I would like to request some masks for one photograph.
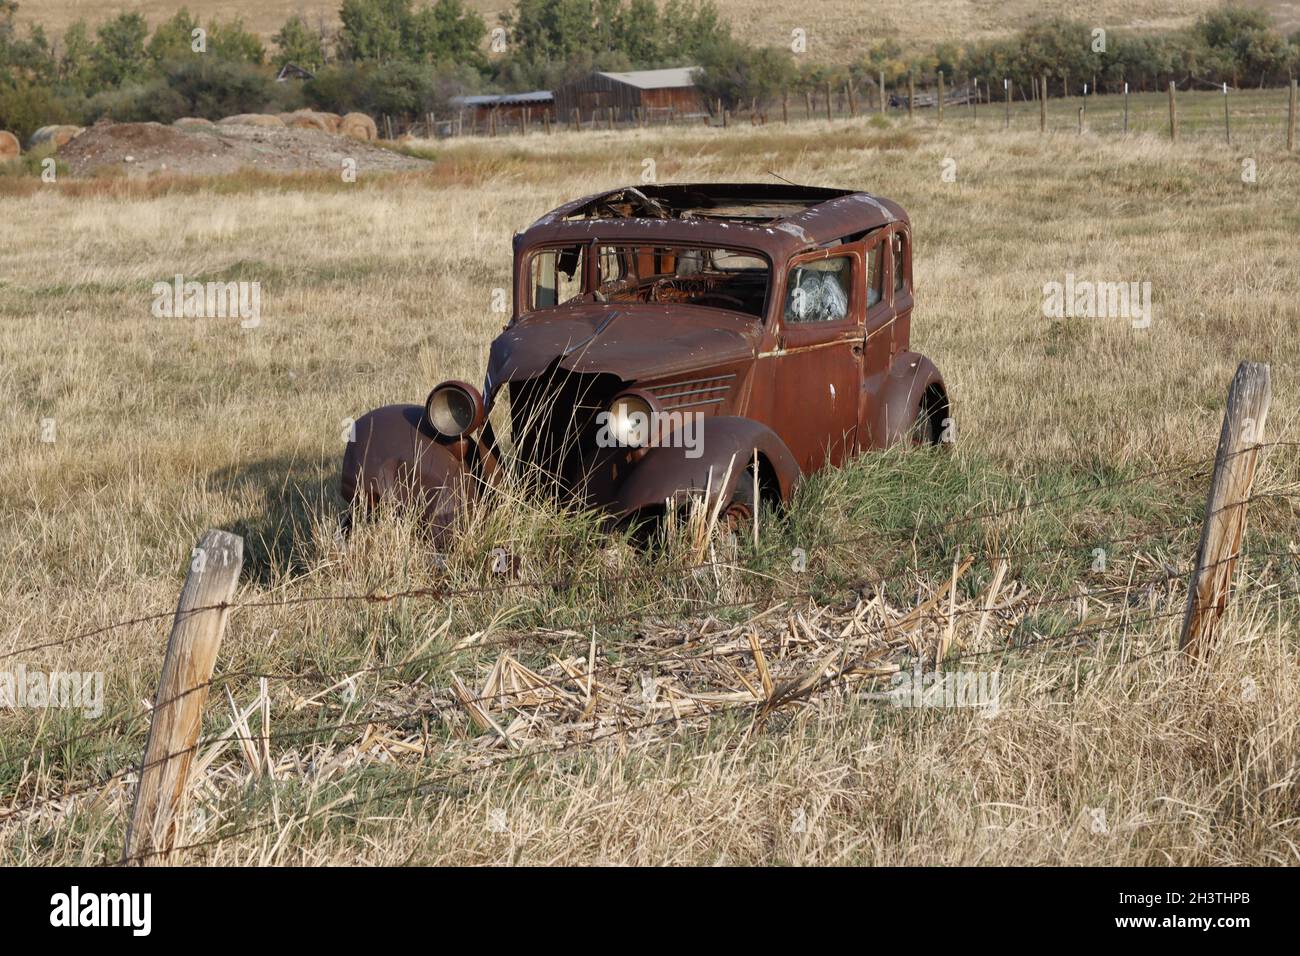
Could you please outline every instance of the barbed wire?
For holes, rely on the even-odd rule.
[[[519,581],[454,588],[438,585],[425,586],[393,592],[373,592],[345,594],[302,595],[274,600],[219,602],[184,610],[160,611],[108,624],[58,640],[35,644],[0,654],[0,660],[35,651],[74,643],[115,630],[174,616],[177,621],[189,616],[210,611],[291,606],[319,603],[348,602],[388,603],[399,599],[433,598],[446,600],[530,588],[569,590],[576,585],[572,575],[545,580]],[[1175,474],[1218,460],[1217,455],[1119,480],[990,511],[969,513],[938,522],[918,525],[912,529],[909,543],[922,534],[1023,512],[1083,496]],[[672,578],[711,568],[731,566],[725,562],[711,561],[645,573],[648,578]],[[1224,456],[1222,460],[1275,447],[1300,447],[1300,441],[1277,441],[1255,444]],[[825,549],[863,542],[873,536],[873,531],[827,541],[816,547]],[[901,544],[885,554],[897,554],[910,545]],[[1290,493],[1276,493],[1259,497],[1296,497]],[[625,580],[627,575],[610,573],[609,579]],[[1253,498],[1223,506],[1232,507],[1247,503]]]
[[[106,778],[12,808],[1,817],[0,821],[42,805],[107,786],[127,773],[143,773],[154,767],[219,743],[242,742],[268,744],[273,741],[297,740],[337,733],[342,730],[367,727],[383,721],[408,721],[439,714],[449,703],[462,705],[497,702],[547,689],[570,693],[565,685],[595,678],[596,674],[697,659],[706,659],[709,655],[673,658],[660,656],[648,661],[608,661],[579,675],[571,675],[551,681],[538,675],[541,685],[465,698],[458,696],[454,703],[439,699],[427,706],[396,714],[374,715],[312,728],[245,735],[225,733],[199,741],[192,746],[165,754],[137,768],[133,765],[120,769]],[[942,663],[950,663],[973,657],[1017,652],[1030,647],[1055,644],[1070,638],[1181,615],[1181,609],[1136,619],[1124,618],[1103,622],[1092,628],[1068,631],[1064,634],[1011,644],[1004,648],[946,656]],[[979,606],[916,616],[908,615],[906,620],[884,625],[856,639],[897,636],[900,625],[906,623],[908,632],[927,621],[942,623],[964,615],[1004,612],[1014,605],[1003,604],[995,607]],[[1107,588],[1049,598],[1041,595],[1026,595],[1015,604],[1038,598],[1033,614],[1041,607],[1115,594],[1131,593],[1133,586],[1130,582]],[[430,688],[430,695],[440,698],[455,692],[455,687]],[[1205,566],[1205,570],[1237,560],[1239,554]],[[848,584],[849,589],[859,589],[864,582],[860,580]],[[259,677],[282,677],[286,675],[253,675]],[[222,678],[251,675],[236,673]]]

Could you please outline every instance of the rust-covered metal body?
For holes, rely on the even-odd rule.
[[[347,501],[371,505],[386,497],[418,501],[438,527],[449,527],[459,510],[501,467],[532,468],[564,494],[620,520],[657,513],[682,496],[707,492],[742,511],[755,505],[750,488],[757,484],[764,499],[788,501],[802,477],[856,454],[904,440],[938,442],[948,411],[947,389],[932,362],[909,348],[912,305],[911,222],[898,204],[865,193],[784,185],[710,184],[629,188],[578,199],[549,213],[514,238],[513,315],[492,346],[481,395],[461,382],[438,387],[427,404],[380,407],[359,420],[345,456],[341,491]],[[664,423],[652,442],[630,425],[616,433],[634,440],[610,444],[610,421],[625,425],[638,412]],[[509,445],[486,418],[503,400],[509,405]]]

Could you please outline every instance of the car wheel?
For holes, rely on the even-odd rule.
[[[736,483],[730,500],[719,516],[719,524],[733,531],[741,530],[751,525],[757,504],[755,500],[755,480],[753,464],[751,464]]]

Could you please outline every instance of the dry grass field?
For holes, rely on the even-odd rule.
[[[247,559],[205,722],[204,762],[182,828],[187,862],[316,865],[333,863],[1300,864],[1300,672],[1297,668],[1300,457],[1292,445],[1267,449],[1221,650],[1202,672],[1180,666],[1172,652],[1227,386],[1240,359],[1272,364],[1269,441],[1300,441],[1300,161],[1270,133],[1229,148],[1214,140],[1012,132],[921,118],[440,142],[428,171],[360,176],[354,185],[329,175],[40,181],[0,176],[0,440],[7,453],[0,485],[0,668],[104,672],[103,715],[40,708],[0,712],[0,864],[96,863],[117,858],[175,596],[199,534],[212,526],[244,535]],[[511,234],[563,199],[639,179],[648,158],[662,181],[787,179],[890,195],[910,211],[916,236],[914,346],[934,358],[953,390],[959,438],[952,452],[880,454],[810,482],[787,517],[764,516],[759,539],[676,540],[649,555],[597,534],[589,519],[521,500],[478,514],[440,559],[408,523],[391,517],[338,538],[336,490],[345,420],[379,403],[421,400],[434,381],[479,380],[499,315],[491,291],[509,284]],[[779,678],[804,673],[808,645],[879,641],[875,624],[934,595],[940,612],[911,632],[903,663],[946,641],[952,667],[999,674],[997,714],[966,708],[899,708],[861,694],[889,683],[862,673],[756,723],[752,703],[704,715],[686,693],[644,696],[647,679],[673,675],[683,656],[755,634]],[[588,721],[586,731],[501,711],[518,751],[477,726],[444,688],[456,677],[481,689],[505,652],[535,673],[556,674]],[[260,281],[262,324],[153,317],[151,285],[174,277]],[[1043,318],[1043,285],[1066,276],[1152,283],[1152,322]],[[315,599],[422,587],[493,588],[492,549],[508,549],[520,586],[380,603]],[[743,650],[684,684],[683,693],[760,683],[759,662]],[[1069,639],[1003,653],[1025,631]],[[962,617],[997,592],[1020,604]],[[957,555],[977,559],[948,592]],[[161,617],[84,636],[107,624],[155,613]],[[714,563],[702,574],[679,570],[701,555]],[[1257,182],[1242,182],[1242,158],[1256,160]],[[268,735],[265,745],[217,738]]]
[[[1035,16],[1070,15],[1109,28],[1162,29],[1188,25],[1203,11],[1217,5],[1217,0],[1101,0],[1089,3],[1068,3],[1061,0],[882,0],[868,4],[858,0],[821,0],[805,9],[776,4],[756,4],[748,0],[717,0],[717,5],[739,35],[756,44],[786,45],[793,27],[807,29],[810,55],[818,59],[844,61],[870,41],[890,37],[906,44],[991,37],[1010,33]],[[201,19],[241,17],[249,28],[269,39],[289,16],[299,12],[311,25],[337,26],[338,0],[116,0],[107,4],[94,0],[27,0],[21,4],[20,18],[41,23],[60,34],[69,24],[83,17],[93,24],[122,10],[143,12],[152,26],[184,6]],[[1292,0],[1263,0],[1256,4],[1272,11],[1281,25],[1300,26],[1300,6]],[[509,5],[498,0],[468,0],[467,5],[481,11],[490,27]]]

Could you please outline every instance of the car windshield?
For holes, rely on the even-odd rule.
[[[762,318],[769,288],[770,268],[767,260],[750,252],[723,248],[676,245],[609,245],[597,243],[594,247],[578,245],[538,250],[530,257],[528,271],[529,310],[547,308],[587,296],[594,301],[617,302],[677,303],[724,309]],[[591,272],[595,288],[587,288],[585,277]],[[587,270],[588,256],[595,255],[594,269]]]
[[[768,290],[770,270],[766,260],[751,253],[731,249],[671,246],[600,245],[598,249],[597,267],[598,291],[607,301],[633,301],[686,304],[726,309],[759,317],[763,315]]]

